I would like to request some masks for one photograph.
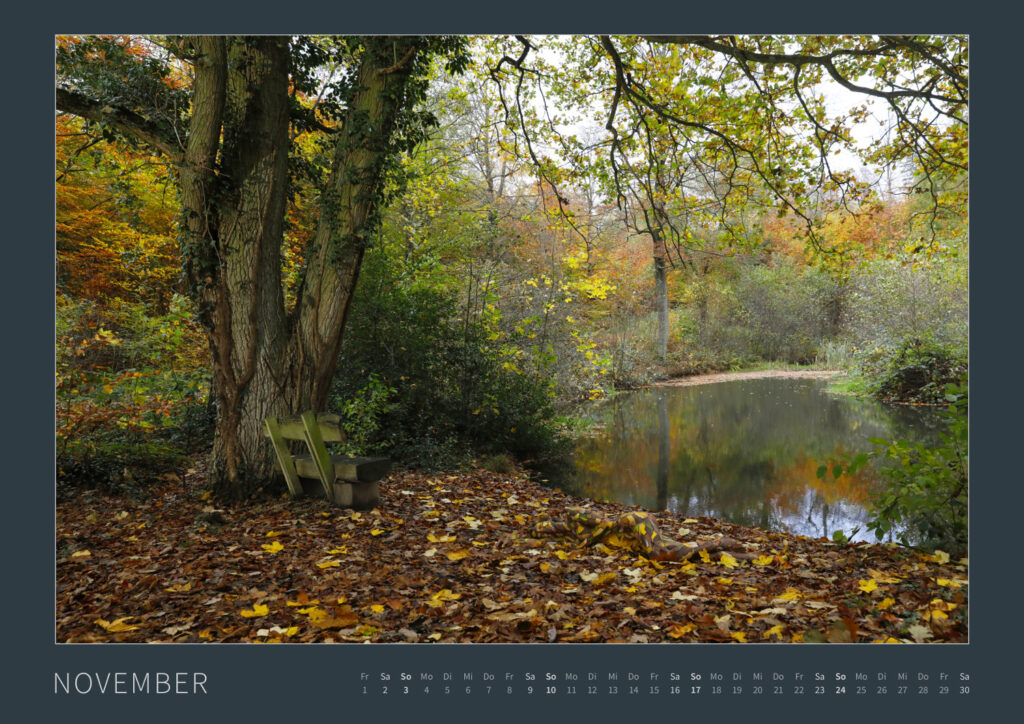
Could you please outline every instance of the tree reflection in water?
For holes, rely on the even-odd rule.
[[[817,478],[817,467],[844,452],[870,451],[870,436],[928,441],[937,439],[941,423],[933,409],[883,405],[876,401],[828,394],[826,380],[771,378],[732,381],[697,386],[654,388],[620,395],[594,408],[591,415],[600,432],[578,443],[573,472],[553,482],[569,493],[691,516],[713,516],[734,523],[816,537],[861,526],[858,538],[863,540],[868,491],[879,481],[878,469],[868,466],[852,476]]]

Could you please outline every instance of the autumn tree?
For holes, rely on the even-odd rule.
[[[666,260],[685,263],[692,251],[707,250],[702,240],[710,229],[732,245],[748,241],[741,220],[749,209],[772,209],[800,220],[804,240],[821,250],[821,225],[831,209],[856,214],[871,195],[871,186],[835,164],[834,155],[846,150],[875,167],[909,166],[935,217],[965,213],[968,110],[967,38],[961,36],[680,36],[508,38],[493,49],[492,78],[499,85],[507,119],[515,133],[510,149],[532,160],[539,174],[558,190],[582,175],[600,179],[608,197],[616,200],[631,228],[652,238],[659,313],[658,350],[664,357],[667,322],[664,276]],[[870,114],[866,103],[830,115],[822,87],[828,83],[877,102],[889,111],[891,126],[881,141],[859,148],[851,131]],[[580,126],[605,131],[597,141],[581,141]],[[574,212],[566,201],[562,211],[571,218]]]
[[[262,436],[262,418],[324,407],[364,251],[377,225],[385,184],[401,151],[414,146],[433,119],[419,110],[432,60],[442,57],[454,73],[465,67],[464,40],[442,37],[295,38],[203,36],[142,39],[115,37],[60,38],[57,50],[57,111],[83,117],[113,140],[144,146],[168,161],[174,170],[180,197],[179,242],[184,276],[208,340],[212,368],[212,389],[218,414],[211,473],[217,494],[224,499],[242,499],[272,477],[273,456]],[[301,279],[294,304],[287,307],[282,285],[282,249],[288,200],[305,181],[319,196],[318,221],[301,263]],[[294,152],[298,136],[317,133],[324,152],[321,165]]]

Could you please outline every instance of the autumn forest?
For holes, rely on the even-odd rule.
[[[968,46],[961,36],[58,36],[56,45],[55,186],[56,640],[60,642],[732,642],[966,642],[968,638]]]

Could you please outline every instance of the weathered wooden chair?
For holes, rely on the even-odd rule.
[[[343,442],[345,438],[339,415],[307,412],[300,416],[280,419],[268,417],[264,422],[264,433],[271,441],[277,455],[278,462],[292,496],[325,494],[336,505],[358,509],[371,509],[379,500],[378,481],[390,472],[390,459],[380,457],[356,457],[330,456],[324,442]],[[287,441],[304,441],[310,456],[292,456]]]

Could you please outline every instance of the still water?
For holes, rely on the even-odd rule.
[[[879,481],[878,470],[869,464],[852,476],[817,478],[818,465],[843,454],[871,451],[870,436],[936,441],[941,425],[934,410],[920,407],[890,406],[869,400],[827,393],[828,380],[773,378],[730,381],[695,386],[653,388],[620,395],[590,411],[595,433],[577,444],[574,471],[556,484],[563,490],[583,497],[613,501],[690,516],[712,516],[734,523],[816,537],[861,527],[854,539],[875,540],[865,528],[868,491]]]

